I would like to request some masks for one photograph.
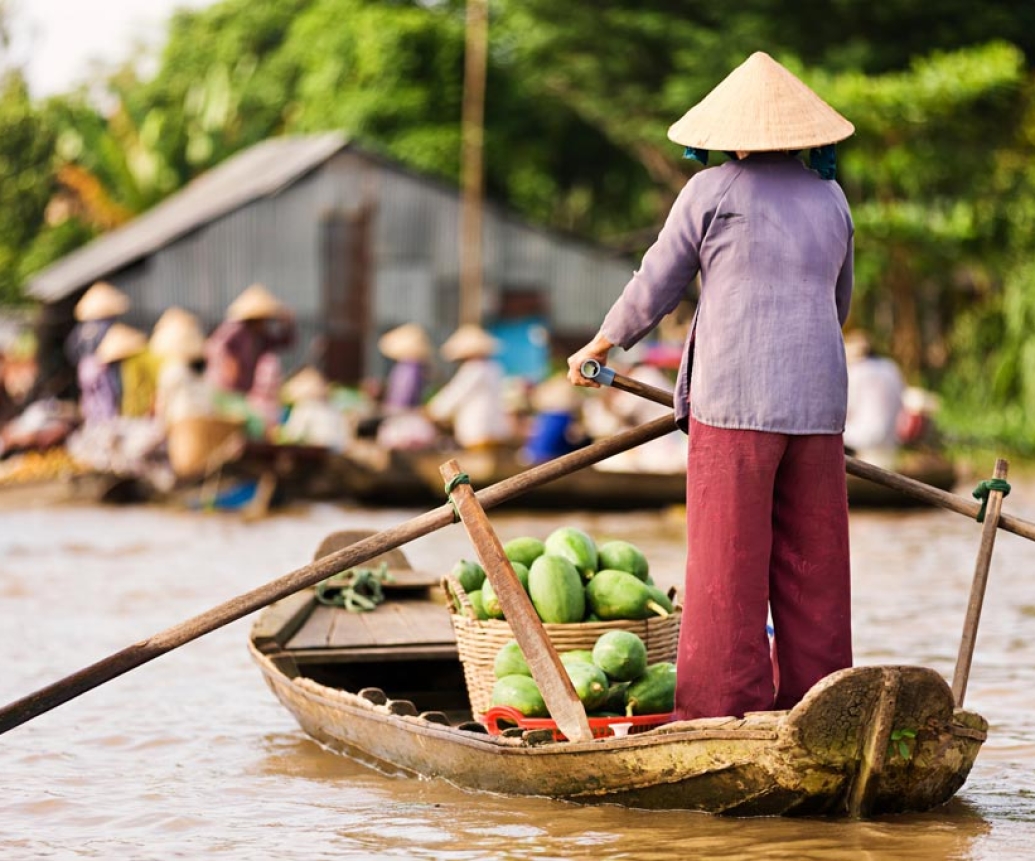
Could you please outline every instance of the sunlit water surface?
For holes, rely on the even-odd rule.
[[[635,811],[470,794],[443,783],[385,776],[330,753],[309,740],[269,692],[245,650],[248,616],[107,683],[0,737],[0,858],[197,859],[594,859],[1007,859],[1032,857],[1035,835],[1035,543],[1001,532],[997,541],[966,702],[990,721],[990,735],[965,786],[947,806],[929,813],[860,822],[777,819],[729,820],[701,814]],[[421,512],[319,504],[287,510],[251,524],[232,514],[171,511],[153,508],[56,507],[0,512],[0,704],[8,702],[305,564],[322,538],[335,529],[392,527]],[[953,675],[981,526],[959,515],[943,511],[858,512],[852,514],[855,641],[857,663],[918,663]],[[644,548],[661,585],[680,585],[684,535],[680,512],[606,514],[499,511],[491,515],[500,538],[545,534],[560,524],[578,525],[594,536],[626,537]],[[473,555],[461,526],[452,526],[410,544],[406,550],[415,567],[445,572],[457,558]],[[1035,481],[1016,482],[1004,510],[1035,521]]]

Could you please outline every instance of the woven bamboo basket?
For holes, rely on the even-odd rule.
[[[450,612],[473,715],[478,719],[491,707],[491,693],[496,680],[494,672],[495,658],[501,647],[515,637],[508,621],[496,619],[479,620],[461,584],[449,574],[442,581],[447,595],[456,597],[452,607],[460,604],[461,612]],[[676,662],[681,610],[677,604],[674,612],[664,617],[653,617],[643,620],[619,620],[563,624],[544,623],[544,628],[559,653],[579,649],[591,650],[599,637],[606,632],[617,629],[631,631],[639,636],[646,646],[649,664],[665,661]]]
[[[243,444],[243,422],[239,419],[205,416],[183,418],[171,424],[167,432],[167,449],[170,463],[176,475],[182,478],[196,478],[210,473],[238,455]]]

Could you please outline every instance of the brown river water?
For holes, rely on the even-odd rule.
[[[647,812],[467,793],[443,783],[383,775],[326,751],[308,739],[268,691],[244,645],[252,616],[227,625],[0,736],[0,859],[456,859],[926,859],[1021,859],[1035,853],[1035,543],[1001,531],[997,540],[967,694],[967,705],[989,719],[990,735],[966,784],[949,804],[932,812],[860,822],[780,819],[733,820],[693,813]],[[129,507],[40,507],[0,513],[0,704],[7,703],[129,645],[306,564],[323,536],[338,529],[387,529],[421,512],[318,504],[284,510],[260,522],[244,523],[237,515]],[[913,663],[931,666],[952,679],[981,529],[962,515],[934,509],[852,513],[854,636],[857,664]],[[680,584],[683,547],[681,513],[539,513],[497,509],[491,516],[500,538],[545,534],[558,525],[577,525],[595,536],[626,537],[643,547],[661,586]],[[474,558],[462,527],[453,525],[405,547],[415,567],[443,572],[461,557]],[[1035,521],[1035,478],[1015,479],[1003,511]]]

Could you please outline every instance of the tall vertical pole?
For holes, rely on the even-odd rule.
[[[988,497],[980,543],[962,637],[952,683],[954,701],[957,708],[962,708],[967,687],[990,565],[1002,508],[1003,491],[992,490]],[[993,479],[1005,480],[1008,472],[1008,462],[1000,458],[995,461]]]
[[[485,90],[488,32],[488,0],[467,0],[465,66],[461,128],[461,173],[462,195],[460,219],[459,252],[460,293],[459,310],[460,324],[480,324],[482,312],[483,267],[482,242],[482,218],[484,187],[483,155]]]

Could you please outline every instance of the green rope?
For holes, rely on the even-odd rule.
[[[342,607],[351,612],[365,612],[372,611],[386,599],[382,587],[384,583],[395,581],[388,571],[387,563],[382,563],[379,569],[357,568],[348,569],[319,582],[316,587],[316,600],[323,605]]]
[[[993,478],[981,481],[972,493],[974,497],[981,500],[981,506],[976,518],[978,522],[984,522],[988,499],[991,492],[996,491],[1001,492],[1004,498],[1009,495],[1011,488],[1010,484],[1004,479]]]
[[[463,484],[470,484],[469,476],[461,471],[443,486],[449,502],[453,509],[453,522],[456,523],[461,521],[460,514],[455,502],[452,498],[451,494],[456,487]]]

